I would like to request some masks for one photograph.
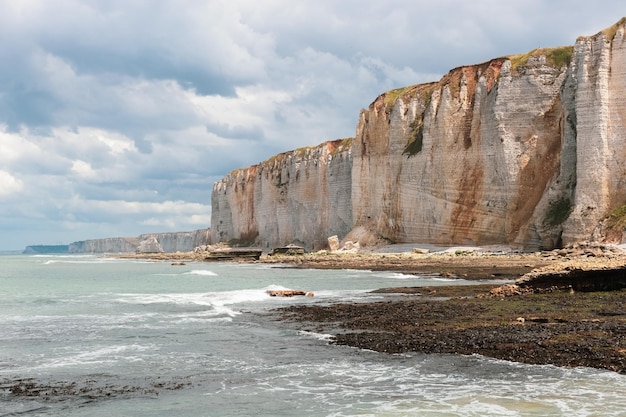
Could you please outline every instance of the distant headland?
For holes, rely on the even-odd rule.
[[[134,237],[118,237],[86,240],[74,242],[67,245],[29,245],[24,249],[23,254],[85,254],[124,253],[163,253],[188,252],[199,246],[210,244],[210,229],[200,229],[192,231],[144,234]]]

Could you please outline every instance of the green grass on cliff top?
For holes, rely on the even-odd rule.
[[[545,56],[545,64],[555,68],[561,68],[569,65],[573,56],[573,46],[561,46],[563,47],[545,48],[538,48],[523,54],[510,55],[505,58],[511,60],[511,71],[516,72],[518,68],[525,66],[531,57],[536,57]],[[439,84],[435,82],[407,86],[390,90],[384,93],[384,102],[387,109],[392,109],[398,99],[408,93],[413,91],[422,90],[424,101],[428,101],[433,88],[428,86],[435,86]]]
[[[383,93],[385,107],[389,113],[393,108],[398,99],[406,95],[410,95],[417,94],[421,95],[422,101],[426,103],[430,102],[432,94],[439,84],[438,82],[427,82],[429,83],[416,84],[408,86],[387,91],[388,92]]]
[[[391,90],[386,92],[385,95],[385,104],[387,108],[393,107],[395,103],[398,99],[400,97],[406,92],[415,86],[413,85],[405,87],[404,87]]]
[[[307,146],[298,148],[277,154],[260,163],[260,165],[265,165],[272,164],[289,156],[295,156],[301,158],[306,158],[308,154],[315,151],[317,149],[334,144],[335,145],[330,147],[330,154],[333,155],[345,150],[350,146],[354,138],[350,137],[329,141],[313,146]]]
[[[507,57],[511,62],[511,71],[516,71],[517,69],[526,65],[531,57],[536,57],[545,56],[546,61],[545,64],[555,68],[561,68],[570,64],[573,54],[573,46],[562,46],[564,47],[546,48],[538,48],[524,54],[511,55]]]

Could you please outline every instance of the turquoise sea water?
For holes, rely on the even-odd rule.
[[[368,290],[390,286],[449,285],[451,281],[389,273],[305,270],[250,264],[190,263],[185,266],[84,256],[0,256],[0,416],[546,416],[626,416],[626,376],[587,368],[564,369],[550,366],[530,366],[473,356],[407,354],[389,355],[328,344],[328,335],[300,332],[262,315],[273,307],[295,304],[378,300],[384,296],[369,294]],[[264,291],[282,288],[304,289],[315,292],[314,298],[271,299]]]

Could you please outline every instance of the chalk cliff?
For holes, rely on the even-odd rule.
[[[212,193],[212,215],[211,238],[213,242],[228,242],[241,245],[259,244],[266,249],[293,242],[310,250],[325,247],[328,235],[345,235],[353,228],[351,199],[352,169],[351,138],[323,143],[316,147],[304,148],[280,154],[255,166],[234,171],[215,184]]]
[[[593,36],[579,38],[574,46],[534,50],[526,54],[497,58],[485,63],[455,68],[437,82],[407,87],[382,94],[367,109],[361,111],[354,141],[328,142],[316,148],[287,152],[253,167],[232,172],[213,187],[212,241],[252,241],[267,248],[295,242],[310,249],[324,246],[326,237],[335,234],[345,237],[351,229],[360,229],[392,242],[420,242],[438,244],[512,244],[531,249],[555,247],[588,239],[608,213],[626,203],[626,19]]]
[[[89,254],[100,253],[130,253],[135,252],[140,242],[138,238],[131,238],[118,237],[112,238],[94,239],[74,242],[69,244],[69,253],[74,253],[81,254],[85,253]]]
[[[140,235],[137,237],[124,237],[96,239],[74,242],[69,245],[69,253],[123,253],[146,252],[186,252],[191,251],[198,246],[211,244],[209,229],[201,229],[187,232],[177,232],[146,234]]]
[[[207,245],[211,245],[210,234],[210,229],[200,229],[198,230],[183,232],[169,232],[149,234],[140,235],[138,238],[141,242],[150,238],[150,237],[154,237],[164,252],[168,253],[183,252],[191,251],[198,246]]]

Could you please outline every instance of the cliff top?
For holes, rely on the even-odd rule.
[[[296,158],[305,161],[319,156],[318,152],[325,150],[328,155],[334,155],[349,149],[354,138],[349,137],[327,141],[315,146],[311,146],[303,147],[277,154],[257,164],[248,167],[236,169],[230,172],[227,176],[238,175],[236,174],[247,172],[251,170],[256,171],[261,168],[266,167],[273,167],[278,164],[289,158]]]
[[[568,66],[570,64],[573,53],[573,46],[559,46],[561,47],[543,48],[537,48],[524,54],[520,54],[510,55],[506,57],[511,63],[511,71],[517,73],[517,70],[522,67],[527,65],[533,58],[541,62],[541,64],[550,66],[556,68],[560,68]]]
[[[316,153],[320,151],[326,150],[329,154],[333,155],[345,149],[349,148],[353,138],[341,138],[343,139],[338,139],[327,141],[315,146],[311,146],[303,147],[277,154],[256,165],[259,166],[264,165],[262,166],[272,165],[289,157],[295,157],[303,160],[307,160],[313,157],[317,157]]]
[[[379,96],[384,98],[385,106],[390,107],[394,105],[398,98],[402,97],[413,96],[417,94],[421,94],[424,101],[428,101],[430,98],[430,96],[439,83],[437,82],[430,82],[428,83],[416,84],[387,91]]]
[[[453,93],[458,91],[463,74],[469,70],[487,76],[489,80],[490,87],[496,82],[499,75],[499,69],[505,60],[511,61],[511,75],[519,75],[524,72],[520,69],[530,66],[543,65],[558,69],[566,67],[570,64],[573,54],[573,46],[559,46],[550,48],[536,48],[526,53],[510,55],[475,64],[457,67],[451,70],[438,81],[407,86],[390,90],[380,95],[372,104],[382,101],[389,112],[393,107],[397,100],[401,98],[406,101],[419,95],[423,102],[428,102],[434,90],[447,84]]]
[[[439,81],[407,86],[390,90],[380,95],[372,104],[383,98],[386,109],[392,109],[394,105],[399,98],[405,99],[415,97],[416,93],[421,93],[425,102],[430,97],[428,97],[436,87],[442,84],[447,84],[456,79],[455,75],[461,72],[465,69],[480,69],[489,67],[493,62],[508,60],[511,62],[511,73],[514,75],[519,75],[521,71],[518,71],[528,65],[545,65],[559,69],[569,65],[573,55],[573,46],[556,46],[558,47],[541,48],[537,48],[525,53],[508,55],[500,58],[496,58],[489,61],[470,65],[459,66],[451,70]],[[626,27],[626,17],[623,17],[616,23],[602,30],[591,37],[597,36],[601,34],[605,36],[608,41],[612,41],[618,30],[623,27]],[[581,36],[576,41],[589,38],[589,36]]]

